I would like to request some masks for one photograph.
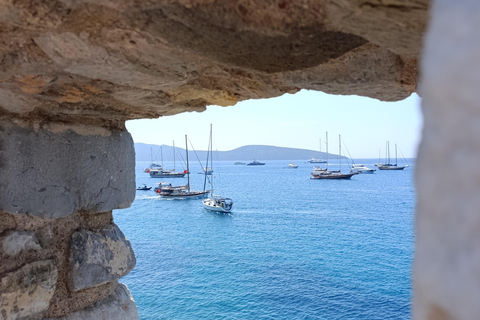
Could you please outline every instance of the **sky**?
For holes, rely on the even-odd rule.
[[[353,159],[372,158],[385,157],[386,142],[389,141],[392,157],[396,143],[401,154],[407,158],[414,158],[420,141],[423,120],[420,108],[421,99],[415,93],[403,101],[393,102],[384,102],[374,99],[357,96],[347,96],[331,95],[316,91],[303,90],[295,94],[288,94],[275,98],[243,101],[228,107],[208,106],[205,112],[192,112],[154,119],[130,120],[126,125],[135,142],[172,145],[173,140],[178,147],[185,147],[185,133],[196,150],[206,150],[208,145],[209,125],[213,124],[213,150],[224,151],[231,150],[246,145],[268,145],[316,150],[326,151],[326,132],[328,132],[328,152],[338,154],[338,136],[342,136],[342,155],[346,148]]]

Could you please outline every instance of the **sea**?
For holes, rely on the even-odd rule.
[[[276,320],[309,319],[351,319],[360,320],[411,319],[411,305],[412,287],[411,278],[414,247],[414,212],[416,195],[413,180],[415,162],[409,159],[409,167],[402,171],[377,171],[373,174],[358,174],[347,180],[311,180],[310,175],[314,164],[297,161],[265,161],[265,166],[234,165],[234,161],[219,161],[214,164],[212,177],[216,194],[232,198],[235,204],[231,214],[212,213],[203,209],[201,200],[162,199],[152,191],[137,191],[135,200],[130,208],[114,211],[114,220],[132,244],[137,260],[136,267],[120,281],[128,286],[136,302],[141,320],[173,319],[192,320],[198,319],[221,320],[268,319]],[[154,187],[157,182],[168,181],[175,185],[186,184],[187,178],[167,179],[150,178],[148,173],[141,172],[150,162],[136,162],[136,183]],[[203,190],[204,180],[200,163],[194,161],[190,166],[190,183],[193,190]],[[364,163],[374,168],[375,159],[364,159],[355,163]],[[299,166],[296,170],[285,167],[292,162]],[[339,164],[330,163],[328,168],[335,170]],[[177,171],[184,170],[177,162]],[[164,163],[165,168],[169,168],[172,163]],[[350,171],[345,164],[342,171]]]

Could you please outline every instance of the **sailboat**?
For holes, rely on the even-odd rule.
[[[309,160],[308,163],[327,163],[327,161],[322,159],[313,158]],[[322,152],[321,149],[321,139],[319,139],[319,141],[320,149],[319,147],[320,153]]]
[[[165,198],[169,198],[188,199],[198,198],[209,193],[209,191],[192,191],[190,188],[190,178],[189,167],[188,148],[187,135],[185,135],[186,151],[186,159],[187,167],[186,171],[187,179],[187,184],[182,186],[172,186],[170,183],[166,184],[160,185],[156,192]]]
[[[407,167],[408,167],[408,165],[400,166],[398,166],[397,161],[397,144],[395,144],[395,162],[394,164],[390,163],[390,154],[389,141],[387,141],[386,146],[386,163],[378,163],[374,165],[380,170],[402,170]]]
[[[159,168],[150,169],[149,171],[150,177],[155,178],[180,178],[184,177],[187,172],[187,170],[186,169],[183,173],[181,172],[176,172],[175,169],[175,144],[173,141],[173,151],[174,165],[173,170],[165,170],[163,169],[163,165]],[[162,164],[163,162],[163,151],[162,153]]]
[[[312,177],[309,178],[314,179],[342,179],[344,180],[349,179],[354,175],[358,173],[352,173],[354,172],[347,173],[343,173],[342,174],[341,169],[336,171],[329,171],[328,168],[328,131],[326,134],[326,139],[327,165],[326,169],[315,167],[313,172],[311,173]],[[339,134],[339,149],[340,169],[341,167],[341,158],[342,160],[341,151],[341,137]]]
[[[210,183],[210,190],[211,196],[202,200],[203,205],[204,209],[215,212],[230,213],[232,209],[233,205],[233,200],[230,198],[222,197],[218,195],[214,195],[213,188],[213,176],[209,179]],[[213,154],[212,137],[212,125],[210,125],[209,153],[210,157],[210,170],[212,169],[213,157],[212,159]],[[208,172],[208,155],[207,158],[206,168],[205,172]],[[207,174],[205,174],[205,179],[207,179]],[[205,188],[206,182],[204,185],[204,190]]]

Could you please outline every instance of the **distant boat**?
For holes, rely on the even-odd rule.
[[[298,168],[298,165],[294,164],[295,163],[291,163],[287,165],[287,168],[296,168],[294,169]]]
[[[203,205],[204,209],[215,212],[227,213],[231,212],[233,205],[233,201],[231,198],[223,197],[218,195],[214,195],[213,181],[213,177],[209,178],[210,184],[210,189],[211,197],[202,200]],[[213,163],[212,158],[213,154],[212,139],[212,125],[210,125],[210,139],[209,143],[210,151],[209,149],[210,155],[210,169]],[[208,170],[205,171],[205,182],[204,187],[206,184],[207,174]],[[206,168],[208,169],[208,155],[207,159]]]
[[[246,165],[253,166],[264,165],[266,164],[255,160],[251,162]]]
[[[212,172],[211,168],[210,168],[203,169],[203,172],[198,172],[198,174],[201,174],[212,175],[213,171]]]
[[[389,141],[387,141],[386,146],[386,159],[385,163],[378,163],[374,165],[380,170],[402,170],[407,167],[408,167],[408,165],[400,166],[397,164],[397,146],[395,143],[395,162],[394,164],[390,163],[390,154]]]
[[[342,174],[341,169],[336,171],[329,171],[328,168],[328,164],[327,164],[327,168],[324,169],[316,167],[316,171],[314,168],[314,171],[310,174],[312,175],[311,179],[339,179],[346,180],[351,178],[352,176],[358,174],[353,172],[347,173],[343,173]],[[339,134],[339,149],[340,169],[341,167],[341,137]],[[326,141],[327,151],[327,158],[328,156],[328,131],[326,134],[326,138],[327,142]],[[328,163],[328,157],[327,159],[327,163]]]
[[[355,173],[370,174],[374,173],[377,170],[373,169],[372,169],[362,164],[353,164],[352,167],[351,171]]]
[[[138,188],[135,190],[148,191],[146,190],[151,190],[152,187],[147,187],[146,184],[144,184],[140,187],[136,187]]]
[[[166,185],[164,186],[160,185],[160,188],[156,192],[161,196],[165,198],[191,199],[203,197],[202,196],[209,193],[209,191],[192,191],[190,188],[189,165],[188,150],[187,135],[185,135],[186,151],[186,156],[187,170],[185,170],[187,175],[187,184],[183,186],[171,186]]]
[[[327,163],[327,161],[322,159],[319,159],[313,158],[309,160],[308,159],[308,163]]]
[[[244,165],[247,163],[243,162],[235,162],[234,165]]]

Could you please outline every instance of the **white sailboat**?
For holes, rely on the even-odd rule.
[[[210,192],[211,196],[202,200],[203,205],[204,209],[215,212],[230,213],[232,209],[233,205],[233,200],[230,198],[220,196],[214,194],[213,181],[213,176],[209,179],[210,183]],[[208,168],[212,171],[212,165],[213,161],[212,156],[213,156],[212,135],[212,125],[210,125],[210,130],[209,153],[209,157],[207,155],[207,161],[206,168],[205,172],[208,172]],[[208,166],[208,158],[210,157],[210,169]],[[205,179],[207,179],[207,174],[205,174]]]
[[[187,135],[185,135],[186,151],[186,159],[187,167],[186,171],[187,179],[187,184],[183,186],[173,186],[170,184],[164,186],[163,188],[161,184],[156,192],[162,197],[167,198],[188,199],[199,198],[209,193],[209,191],[192,191],[190,188],[189,164],[188,152],[188,148]]]

